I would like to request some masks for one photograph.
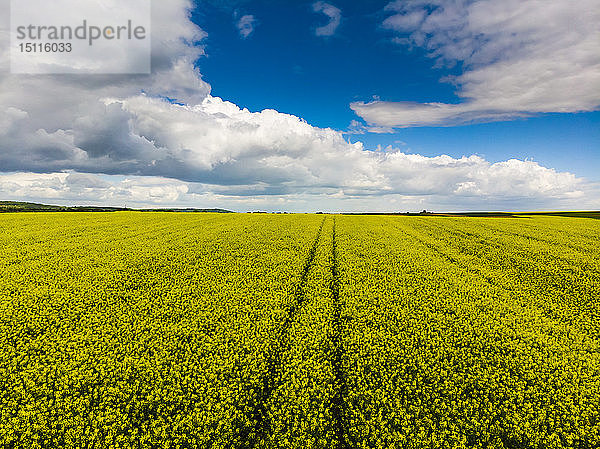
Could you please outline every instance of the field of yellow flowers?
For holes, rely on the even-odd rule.
[[[600,219],[538,216],[507,218],[158,213],[63,213],[1,214],[0,227],[0,447],[15,448],[447,448],[600,448]]]

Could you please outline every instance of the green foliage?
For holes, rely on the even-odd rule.
[[[188,447],[441,448],[500,447],[539,448],[594,447],[600,445],[600,312],[600,254],[598,250],[599,221],[590,219],[553,217],[503,218],[189,214],[120,212],[114,213],[62,213],[0,215],[0,447],[38,448],[53,447]]]

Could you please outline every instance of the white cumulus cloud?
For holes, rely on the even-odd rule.
[[[361,117],[373,125],[398,127],[461,124],[476,121],[506,120],[546,112],[576,112],[597,110],[600,105],[600,5],[597,0],[583,0],[575,2],[568,0],[416,0],[392,2],[385,9],[393,13],[383,22],[383,26],[397,32],[396,42],[411,47],[423,47],[439,66],[462,64],[463,72],[460,76],[447,80],[458,86],[457,95],[461,100],[459,104],[394,102],[356,102],[350,106]]]

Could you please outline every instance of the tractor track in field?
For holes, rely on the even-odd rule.
[[[336,222],[334,217],[332,236],[332,249],[331,270],[332,276],[331,289],[333,305],[333,333],[331,337],[333,349],[332,363],[334,378],[334,393],[331,404],[332,424],[334,436],[334,440],[331,446],[337,449],[344,449],[352,447],[348,439],[349,435],[346,414],[346,400],[348,393],[348,388],[344,372],[342,359],[343,355],[343,329],[341,313],[342,309],[339,294],[340,287],[336,229]]]
[[[278,329],[275,340],[277,342],[271,350],[266,363],[267,368],[261,379],[261,386],[251,405],[251,411],[248,415],[247,423],[239,432],[240,441],[245,442],[239,447],[254,448],[267,438],[271,431],[271,426],[267,404],[274,391],[281,385],[281,374],[282,356],[288,349],[287,335],[296,316],[306,299],[305,291],[309,273],[313,264],[321,237],[326,218],[325,216],[321,223],[315,239],[302,269],[300,280],[294,290],[292,303],[287,312],[285,320]]]
[[[407,229],[396,227],[394,228],[407,235],[443,258],[447,261],[464,271],[473,273],[479,276],[486,281],[489,285],[506,290],[506,288],[499,284],[493,277],[489,276],[480,269],[476,267],[470,266],[453,257],[443,250],[436,244],[425,240],[417,234],[413,232],[407,232]]]
[[[442,250],[441,245],[427,241],[413,233],[409,233],[405,230],[396,227],[422,244],[440,255],[448,261],[465,271],[474,273],[478,275],[490,285],[515,294],[516,290],[507,286],[500,282],[493,276],[485,272],[481,267],[468,264],[453,257],[446,252]],[[502,249],[504,247],[486,236],[470,233],[460,230],[451,230],[445,229],[436,224],[432,225],[427,224],[430,230],[436,229],[445,231],[450,235],[459,238],[478,238],[491,247]],[[456,249],[464,256],[474,258],[475,256],[466,252],[459,247]],[[485,256],[477,257],[479,263],[483,260],[492,261],[489,257]],[[592,268],[586,266],[585,269],[588,273],[592,271],[595,275],[599,273]],[[528,263],[521,255],[517,254],[516,258],[524,263]],[[564,258],[556,258],[567,264],[571,264],[573,262]]]
[[[486,235],[469,232],[459,229],[444,228],[437,223],[426,223],[429,229],[435,229],[440,230],[461,239],[477,239],[481,242],[485,242],[485,245],[502,250],[507,247]],[[588,254],[586,250],[567,243],[553,242],[549,240],[542,239],[530,236],[522,235],[503,230],[499,230],[502,234],[520,238],[530,241],[539,242],[548,245],[559,245],[568,247],[581,253]],[[593,272],[598,275],[598,270],[588,263],[578,262],[579,267],[588,272]],[[569,266],[573,265],[574,261],[568,258],[557,256],[552,257]],[[515,253],[515,256],[521,260],[525,261],[521,253]],[[465,252],[460,248],[458,248],[460,252],[472,257],[473,255]],[[529,251],[529,249],[521,245],[518,246],[523,250]],[[486,256],[485,258],[489,260]]]
[[[505,292],[510,295],[518,294],[518,290],[499,281],[492,276],[485,273],[483,269],[468,264],[455,258],[442,249],[441,245],[427,241],[413,232],[408,232],[404,229],[394,227],[414,239],[427,248],[440,256],[464,272],[474,274],[484,280],[490,286]],[[542,308],[537,305],[533,305],[542,315],[554,321],[571,325],[571,321],[547,308]]]

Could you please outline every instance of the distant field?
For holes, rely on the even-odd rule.
[[[600,221],[593,218],[538,216],[492,218],[411,216],[252,215],[119,212],[0,214],[0,447],[35,447],[344,448],[591,448],[600,446]]]

